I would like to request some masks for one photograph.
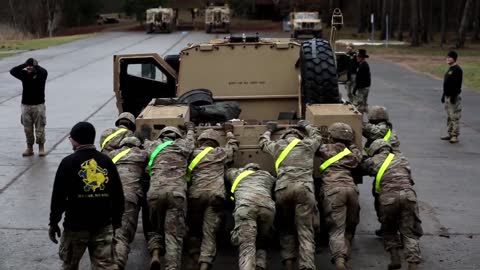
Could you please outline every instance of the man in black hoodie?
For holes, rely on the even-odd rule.
[[[112,246],[113,230],[121,227],[122,216],[124,211],[124,198],[122,186],[116,167],[110,158],[96,150],[94,145],[95,131],[93,125],[87,122],[79,122],[72,128],[69,138],[75,152],[62,160],[57,171],[54,183],[51,204],[49,236],[54,243],[58,243],[56,236],[61,237],[61,232],[58,224],[65,212],[64,225],[64,232],[60,242],[59,254],[63,264],[62,269],[77,269],[84,252],[88,248],[93,269],[115,269]]]
[[[462,107],[461,100],[462,100],[460,95],[462,86],[463,72],[459,65],[456,63],[458,56],[455,51],[450,51],[447,56],[446,59],[447,64],[450,66],[444,77],[443,92],[441,102],[445,104],[445,109],[447,113],[448,119],[447,118],[448,135],[441,137],[442,140],[448,140],[452,143],[457,143],[459,134],[460,126],[460,122]]]
[[[22,81],[23,90],[22,95],[22,109],[21,122],[24,127],[25,134],[26,136],[27,148],[22,155],[25,156],[30,156],[34,155],[33,146],[35,142],[39,145],[39,156],[45,156],[45,151],[44,147],[45,139],[46,114],[45,103],[45,86],[48,73],[45,69],[38,65],[37,59],[29,58],[25,63],[15,67],[10,70],[11,75]]]

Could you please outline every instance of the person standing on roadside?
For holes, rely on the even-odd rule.
[[[46,114],[45,101],[45,86],[48,74],[47,70],[38,65],[38,61],[30,57],[25,63],[15,67],[10,70],[10,74],[22,82],[23,89],[22,93],[21,122],[24,127],[24,131],[26,136],[27,147],[22,156],[26,157],[34,155],[33,146],[36,140],[39,148],[39,156],[43,157],[46,155],[44,147],[45,139]]]
[[[347,76],[347,80],[345,84],[345,88],[347,93],[348,101],[353,104],[353,92],[355,88],[356,76],[358,65],[357,57],[357,53],[355,52],[353,43],[348,43],[346,49],[347,50],[346,55],[348,56],[349,62],[348,60]]]
[[[114,230],[120,228],[122,224],[122,217],[124,210],[124,195],[121,181],[115,165],[109,157],[97,151],[94,145],[95,135],[95,128],[90,122],[79,122],[71,129],[69,140],[75,152],[62,160],[56,173],[51,200],[51,206],[49,228],[48,232],[50,240],[56,244],[58,243],[57,237],[61,236],[59,252],[63,270],[74,270],[79,269],[79,263],[87,248],[89,252],[92,269],[115,269],[112,246],[112,241],[114,234]],[[63,213],[65,213],[63,226],[64,231],[62,236],[58,224],[62,218]]]
[[[441,137],[442,140],[449,140],[450,143],[459,143],[458,136],[459,136],[461,112],[462,112],[461,96],[460,96],[462,84],[463,76],[463,71],[457,63],[458,54],[454,51],[450,51],[447,55],[446,60],[447,64],[450,66],[444,77],[443,92],[441,102],[444,103],[447,114],[447,121],[448,135]]]
[[[353,91],[353,103],[362,114],[367,113],[368,109],[368,97],[369,91],[371,84],[371,75],[369,66],[366,60],[369,56],[365,49],[359,49],[357,56],[358,66],[357,70],[355,83],[355,87]]]

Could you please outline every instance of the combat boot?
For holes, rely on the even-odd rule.
[[[23,157],[32,156],[34,153],[33,149],[33,145],[29,144],[28,144],[26,149],[22,154]]]
[[[450,143],[455,144],[453,143],[458,143],[459,141],[457,136],[452,136],[449,140]]]
[[[418,268],[418,264],[416,263],[409,263],[408,268],[408,270],[417,270]]]
[[[211,265],[208,263],[202,262],[200,265],[200,270],[209,270],[211,269]]]
[[[284,267],[285,265],[284,269],[287,270],[294,270],[294,260],[290,259],[284,261]]]
[[[393,248],[390,250],[391,260],[391,261],[388,267],[388,270],[401,269],[401,260],[398,248]]]
[[[346,267],[346,263],[345,258],[338,258],[335,260],[335,264],[336,270],[344,270],[348,269]]]
[[[150,270],[160,270],[160,250],[158,249],[154,249],[152,253],[152,256],[150,266]]]
[[[445,135],[447,136],[443,136],[439,139],[444,140],[450,140],[451,138],[451,136],[449,135]]]
[[[41,157],[44,157],[46,155],[45,151],[44,144],[39,144],[39,151],[38,155]]]

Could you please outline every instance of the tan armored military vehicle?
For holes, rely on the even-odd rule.
[[[230,33],[230,18],[231,17],[229,5],[227,4],[221,6],[215,5],[211,5],[206,8],[205,13],[205,29],[207,33],[216,32]]]
[[[319,12],[291,12],[289,16],[289,22],[291,33],[292,38],[297,38],[301,35],[311,35],[316,38],[322,36],[322,22],[319,16]]]
[[[171,33],[173,30],[176,22],[175,17],[175,11],[171,8],[164,8],[161,7],[157,8],[146,9],[146,20],[145,25],[147,33],[162,32]]]
[[[334,122],[340,121],[350,124],[355,131],[356,144],[360,147],[361,141],[362,116],[350,105],[343,104],[339,93],[335,55],[328,41],[319,39],[312,39],[301,44],[289,39],[266,39],[255,36],[251,37],[243,35],[196,44],[183,49],[179,55],[172,55],[162,58],[156,54],[114,55],[114,88],[119,112],[128,111],[137,116],[137,127],[139,131],[147,127],[152,130],[151,137],[156,138],[163,127],[181,125],[186,121],[193,121],[198,125],[197,132],[210,126],[220,129],[221,122],[231,121],[235,126],[234,132],[240,141],[240,149],[233,166],[242,166],[250,162],[255,162],[274,173],[274,162],[271,157],[263,153],[258,146],[258,138],[266,129],[265,123],[273,120],[278,121],[280,125],[287,128],[301,119],[305,119],[322,131],[325,138],[328,137],[327,127]]]

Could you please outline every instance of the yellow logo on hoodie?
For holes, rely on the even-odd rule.
[[[85,185],[83,189],[87,192],[91,191],[95,192],[97,189],[101,190],[105,190],[105,184],[109,182],[108,174],[108,170],[101,168],[98,164],[94,159],[90,159],[81,164],[81,169],[78,173]]]

